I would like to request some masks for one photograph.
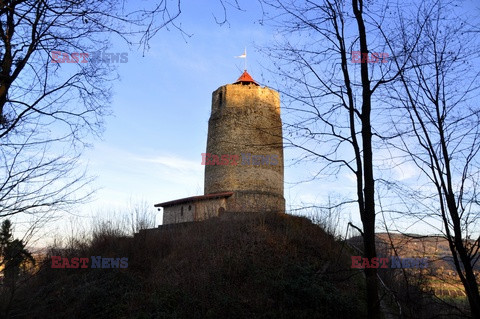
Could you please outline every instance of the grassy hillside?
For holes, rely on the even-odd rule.
[[[365,318],[363,278],[361,272],[350,269],[350,254],[320,228],[305,218],[274,214],[250,215],[230,215],[202,222],[144,232],[132,239],[118,236],[114,230],[107,229],[95,234],[90,241],[80,240],[67,249],[53,249],[49,254],[65,257],[128,257],[128,269],[52,269],[50,256],[45,260],[38,273],[16,290],[8,315],[17,318],[274,318]],[[4,311],[7,302],[3,299]]]

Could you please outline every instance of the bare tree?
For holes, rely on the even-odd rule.
[[[375,92],[399,75],[389,67],[385,43],[380,41],[383,27],[391,22],[386,16],[387,6],[367,4],[361,0],[343,1],[326,0],[322,1],[264,1],[274,8],[273,21],[278,23],[280,41],[276,46],[267,50],[274,64],[273,72],[281,76],[286,84],[282,84],[281,92],[287,99],[286,108],[292,121],[286,125],[289,132],[286,134],[289,145],[303,150],[302,160],[308,159],[325,163],[313,176],[332,174],[337,177],[353,174],[355,181],[355,194],[342,204],[356,203],[362,223],[364,257],[370,260],[376,257],[375,236],[376,207],[375,198],[375,161],[373,155],[378,128],[382,123],[383,102],[374,98]],[[377,272],[376,268],[366,268],[368,318],[380,318],[380,305]],[[358,59],[350,54],[358,54]]]
[[[390,97],[401,104],[403,115],[397,112],[394,125],[398,134],[398,143],[392,143],[396,150],[401,150],[423,175],[429,181],[421,187],[414,188],[408,196],[412,200],[416,201],[424,211],[415,213],[422,220],[429,220],[429,224],[441,230],[448,242],[455,267],[465,289],[473,318],[480,318],[480,302],[479,287],[473,271],[480,257],[480,235],[478,225],[480,214],[479,186],[480,176],[480,108],[478,104],[478,97],[480,93],[480,45],[478,38],[470,36],[473,31],[469,25],[468,13],[459,17],[456,6],[438,1],[433,1],[421,11],[426,26],[420,32],[421,41],[412,54],[406,65],[399,65],[404,61],[400,55],[393,58],[397,68],[402,71],[398,81],[390,87]],[[410,46],[411,24],[405,21],[401,30],[405,48]]]
[[[152,208],[145,200],[140,200],[135,202],[130,201],[127,208],[129,215],[129,223],[131,228],[132,234],[138,233],[141,230],[155,227],[155,213]]]
[[[146,4],[141,8],[134,4],[123,1],[103,0],[99,1],[83,0],[62,1],[58,0],[12,0],[0,2],[0,188],[0,218],[21,213],[39,215],[67,209],[70,205],[84,201],[91,193],[84,188],[90,180],[83,170],[79,170],[79,156],[87,145],[87,137],[101,134],[103,125],[102,120],[109,110],[111,80],[115,79],[114,65],[98,58],[94,60],[94,54],[108,50],[112,36],[120,37],[129,45],[139,45],[146,49],[149,41],[161,28],[170,25],[176,27],[174,20],[180,15],[180,0],[163,0],[156,3]]]

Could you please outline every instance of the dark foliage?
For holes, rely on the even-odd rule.
[[[141,232],[134,239],[105,234],[96,234],[95,239],[87,245],[81,244],[70,250],[51,250],[50,254],[66,257],[87,257],[99,255],[103,257],[128,257],[128,269],[51,269],[51,257],[47,257],[37,275],[16,295],[11,317],[18,318],[63,318],[67,317],[86,318],[365,318],[366,309],[362,273],[350,269],[349,258],[339,244],[319,227],[311,223],[308,219],[286,215],[267,214],[227,216],[198,223]]]

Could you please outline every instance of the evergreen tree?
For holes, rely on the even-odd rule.
[[[2,224],[0,230],[0,252],[1,264],[3,267],[4,282],[7,287],[14,288],[17,279],[20,273],[21,265],[28,261],[35,263],[34,259],[29,251],[25,249],[25,245],[22,240],[17,239],[13,239],[11,224],[10,220],[6,219]]]

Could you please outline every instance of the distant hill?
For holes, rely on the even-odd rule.
[[[442,267],[447,270],[455,270],[451,255],[451,252],[447,241],[444,237],[436,235],[428,236],[413,234],[406,234],[390,233],[390,235],[386,233],[376,233],[377,245],[377,254],[383,256],[390,256],[397,255],[401,257],[426,257],[438,268]],[[356,247],[362,248],[362,238],[358,236],[349,239],[348,241]],[[475,270],[480,270],[480,264],[476,264]],[[392,243],[396,250],[396,255],[392,247]]]
[[[464,297],[465,295],[463,286],[456,271],[448,242],[444,237],[435,235],[429,236],[424,236],[415,234],[381,233],[376,233],[377,243],[377,255],[389,257],[398,255],[400,257],[425,257],[429,259],[428,268],[422,271],[427,280],[427,282],[423,289],[431,289],[437,296],[458,297]],[[362,248],[362,237],[355,237],[347,240],[356,247]],[[478,279],[480,283],[480,262],[477,262],[474,268]],[[396,252],[392,249],[392,243],[395,248]],[[418,272],[416,269],[411,272]]]

